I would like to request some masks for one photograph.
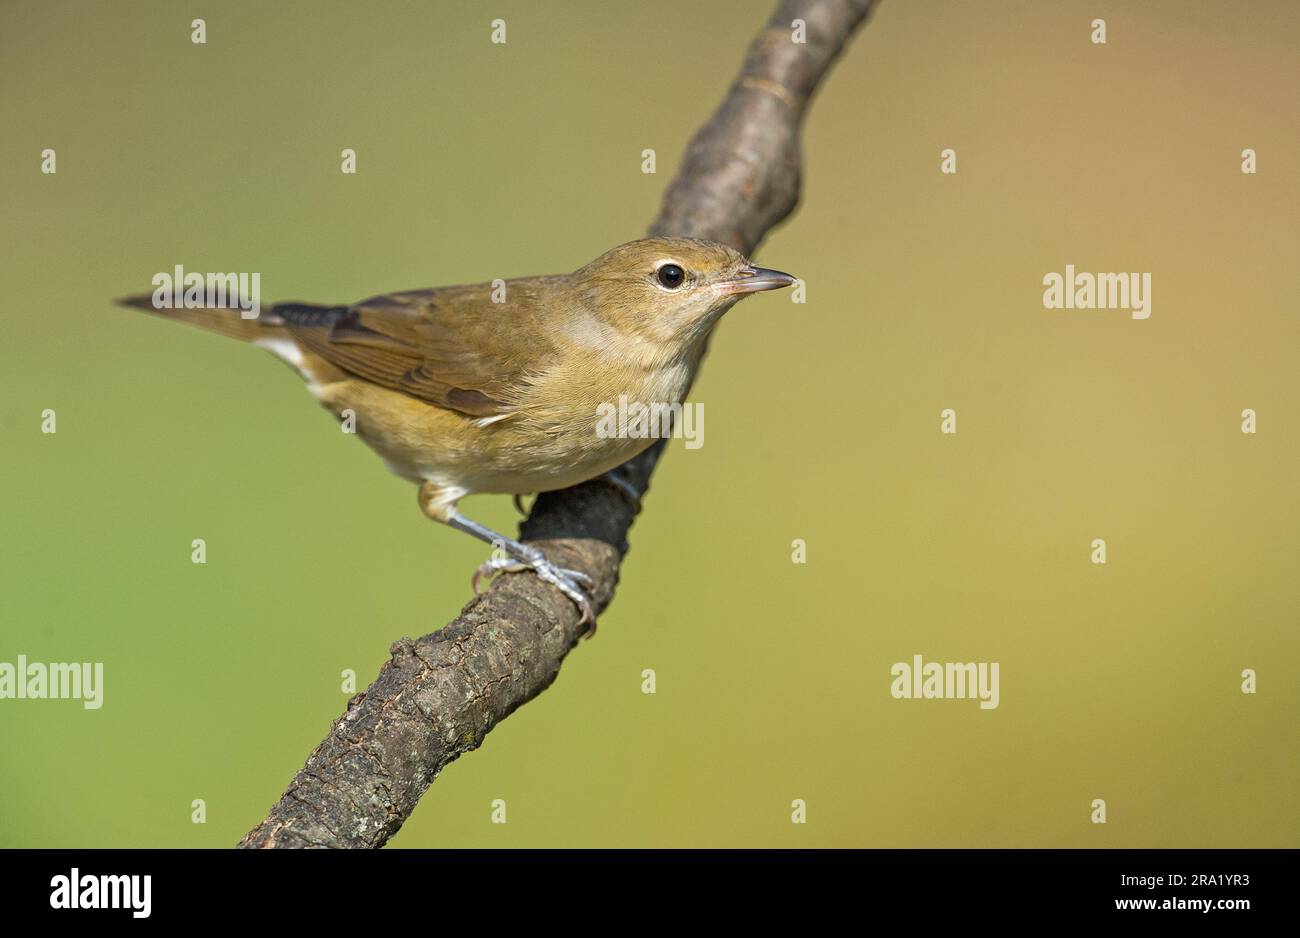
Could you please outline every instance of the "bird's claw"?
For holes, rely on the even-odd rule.
[[[532,549],[524,560],[508,556],[494,555],[478,567],[473,576],[472,583],[475,594],[480,594],[480,581],[484,579],[490,580],[499,573],[513,573],[531,570],[543,581],[556,587],[577,606],[581,614],[579,626],[591,622],[590,636],[595,630],[595,618],[590,599],[582,587],[591,588],[595,585],[594,579],[582,571],[559,567],[550,561],[538,550]]]

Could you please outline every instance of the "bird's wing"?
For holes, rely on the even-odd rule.
[[[476,418],[506,415],[518,402],[531,377],[542,370],[553,348],[546,320],[555,298],[557,278],[530,278],[507,282],[506,302],[492,303],[490,284],[384,294],[342,308],[293,303],[278,304],[271,309],[301,346],[355,377]]]

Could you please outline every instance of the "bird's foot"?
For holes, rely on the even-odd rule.
[[[581,614],[579,626],[588,623],[592,624],[587,636],[594,634],[596,621],[590,598],[583,587],[592,588],[596,583],[591,577],[580,571],[559,567],[548,560],[540,550],[529,547],[524,558],[494,555],[478,567],[472,578],[473,589],[478,595],[480,581],[485,578],[489,580],[499,573],[511,573],[531,570],[542,580],[554,586],[575,603]]]

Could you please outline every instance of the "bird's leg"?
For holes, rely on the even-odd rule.
[[[527,515],[527,511],[524,506],[523,501],[523,493],[515,493],[513,496],[513,504],[517,511],[522,515]]]
[[[467,518],[453,509],[447,523],[454,528],[465,532],[494,546],[494,554],[475,571],[472,581],[476,594],[480,579],[502,572],[518,572],[530,569],[542,580],[555,586],[578,606],[581,613],[580,625],[591,622],[594,634],[595,618],[590,599],[584,588],[594,587],[594,580],[583,572],[557,566],[547,559],[541,550],[506,537],[477,522]],[[501,556],[499,550],[503,550],[510,556]]]
[[[471,535],[493,546],[494,554],[476,570],[472,581],[476,594],[480,578],[502,572],[518,572],[531,569],[541,580],[554,586],[575,603],[581,612],[580,625],[589,622],[592,626],[589,636],[595,629],[595,618],[590,599],[584,589],[594,585],[592,578],[583,572],[559,567],[548,560],[538,548],[511,539],[459,513],[455,505],[465,492],[439,486],[427,481],[419,489],[419,504],[428,517]]]

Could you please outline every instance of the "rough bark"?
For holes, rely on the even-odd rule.
[[[239,841],[242,848],[380,847],[399,829],[444,766],[479,745],[496,724],[552,683],[564,658],[585,631],[573,602],[529,573],[500,576],[489,591],[471,601],[450,625],[418,639],[403,638],[391,645],[391,657],[365,692],[355,695],[265,819]],[[809,99],[848,39],[869,14],[874,0],[784,0],[750,47],[742,69],[719,108],[693,138],[649,233],[714,239],[751,254],[766,233],[794,209],[800,188],[799,130]],[[522,528],[521,539],[538,543],[551,559],[594,576],[593,602],[598,613],[611,602],[635,509],[628,497],[612,486],[598,481],[539,496]],[[663,447],[662,441],[619,470],[644,495]],[[806,43],[792,41],[792,22],[806,22]]]

